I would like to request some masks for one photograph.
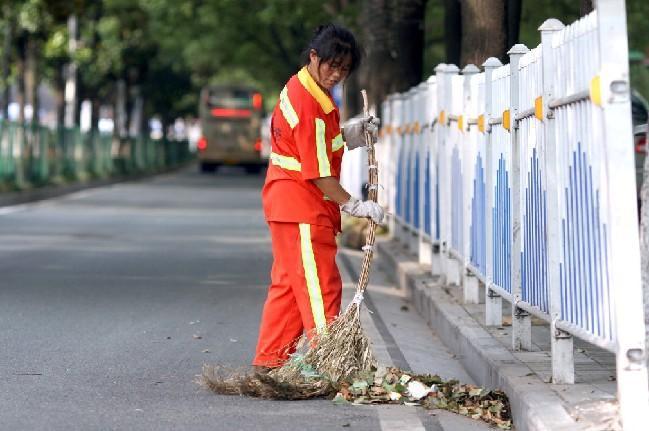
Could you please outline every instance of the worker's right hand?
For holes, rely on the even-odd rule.
[[[365,201],[361,201],[354,198],[350,197],[349,201],[341,205],[341,210],[349,215],[357,217],[363,217],[372,219],[375,223],[379,224],[383,221],[384,215],[384,209],[378,204],[370,200]]]
[[[376,143],[378,138],[378,132],[380,124],[380,120],[371,116],[365,117],[358,117],[350,119],[343,124],[342,130],[342,134],[348,150],[352,150],[366,145],[365,132],[368,132],[372,140],[372,143]]]

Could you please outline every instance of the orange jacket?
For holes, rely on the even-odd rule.
[[[303,223],[333,227],[336,231],[340,231],[340,210],[338,204],[328,199],[311,180],[317,178],[330,176],[339,179],[344,146],[340,126],[340,115],[330,95],[320,88],[304,66],[297,74],[292,76],[283,89],[271,119],[271,155],[262,197],[265,216],[267,221]]]

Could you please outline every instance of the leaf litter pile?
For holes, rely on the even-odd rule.
[[[399,404],[422,407],[428,409],[442,409],[475,419],[481,420],[505,430],[512,429],[509,401],[502,391],[486,389],[472,385],[462,384],[456,380],[442,380],[438,375],[416,375],[394,368],[383,368],[377,369],[371,357],[368,340],[363,334],[359,337],[366,341],[359,343],[364,346],[365,362],[353,358],[362,358],[353,347],[355,343],[346,344],[350,351],[336,357],[347,359],[350,372],[340,374],[341,367],[333,370],[338,372],[334,377],[318,369],[313,360],[320,359],[325,365],[331,362],[313,352],[320,350],[320,354],[331,349],[319,349],[310,342],[311,346],[305,353],[295,353],[285,365],[266,374],[227,370],[223,367],[205,366],[199,383],[218,394],[239,395],[278,400],[300,400],[318,398],[332,399],[334,403],[358,405],[373,404]],[[338,347],[346,345],[338,342],[333,344]]]

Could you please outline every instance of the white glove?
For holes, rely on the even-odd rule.
[[[375,223],[379,224],[383,221],[384,215],[384,210],[380,205],[370,200],[365,201],[361,201],[354,198],[350,197],[349,201],[341,205],[341,210],[351,216],[371,218]]]
[[[350,150],[363,146],[366,144],[364,132],[369,132],[372,138],[372,142],[375,143],[378,139],[378,132],[380,124],[380,120],[371,116],[366,117],[353,118],[347,121],[343,124],[343,138],[347,144],[347,148]]]

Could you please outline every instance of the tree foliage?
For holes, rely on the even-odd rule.
[[[283,83],[301,64],[301,54],[315,27],[324,22],[335,21],[351,27],[364,42],[371,65],[359,74],[362,84],[377,89],[377,95],[408,85],[431,74],[435,65],[441,62],[459,62],[462,51],[470,52],[484,37],[471,38],[467,27],[475,29],[487,2],[480,0],[99,0],[0,0],[0,29],[12,48],[2,54],[7,65],[3,85],[17,84],[20,93],[26,76],[36,83],[45,78],[62,98],[65,66],[70,63],[77,64],[81,95],[103,104],[114,103],[116,81],[123,80],[128,86],[130,94],[136,91],[144,98],[147,115],[157,114],[166,119],[195,112],[200,88],[208,83],[242,81],[260,88],[271,104]],[[585,2],[569,0],[523,0],[521,6],[520,31],[516,31],[516,9],[506,9],[503,15],[506,20],[504,49],[515,42],[521,42],[532,48],[540,42],[538,27],[546,18],[555,17],[568,24],[578,18]],[[627,0],[630,48],[646,53],[649,46],[649,33],[645,31],[649,5],[645,0]],[[70,15],[76,15],[79,25],[77,49],[70,52],[67,21]],[[449,13],[449,5],[477,6],[473,19],[467,12],[462,23],[461,9],[454,21]],[[391,78],[371,79],[395,70],[411,70],[413,76],[400,72]],[[517,0],[499,0],[499,4],[516,4]],[[401,69],[389,65],[395,61],[403,63]],[[405,82],[400,87],[387,79]],[[461,32],[449,39],[454,29]],[[29,55],[36,55],[35,61],[29,62]]]

